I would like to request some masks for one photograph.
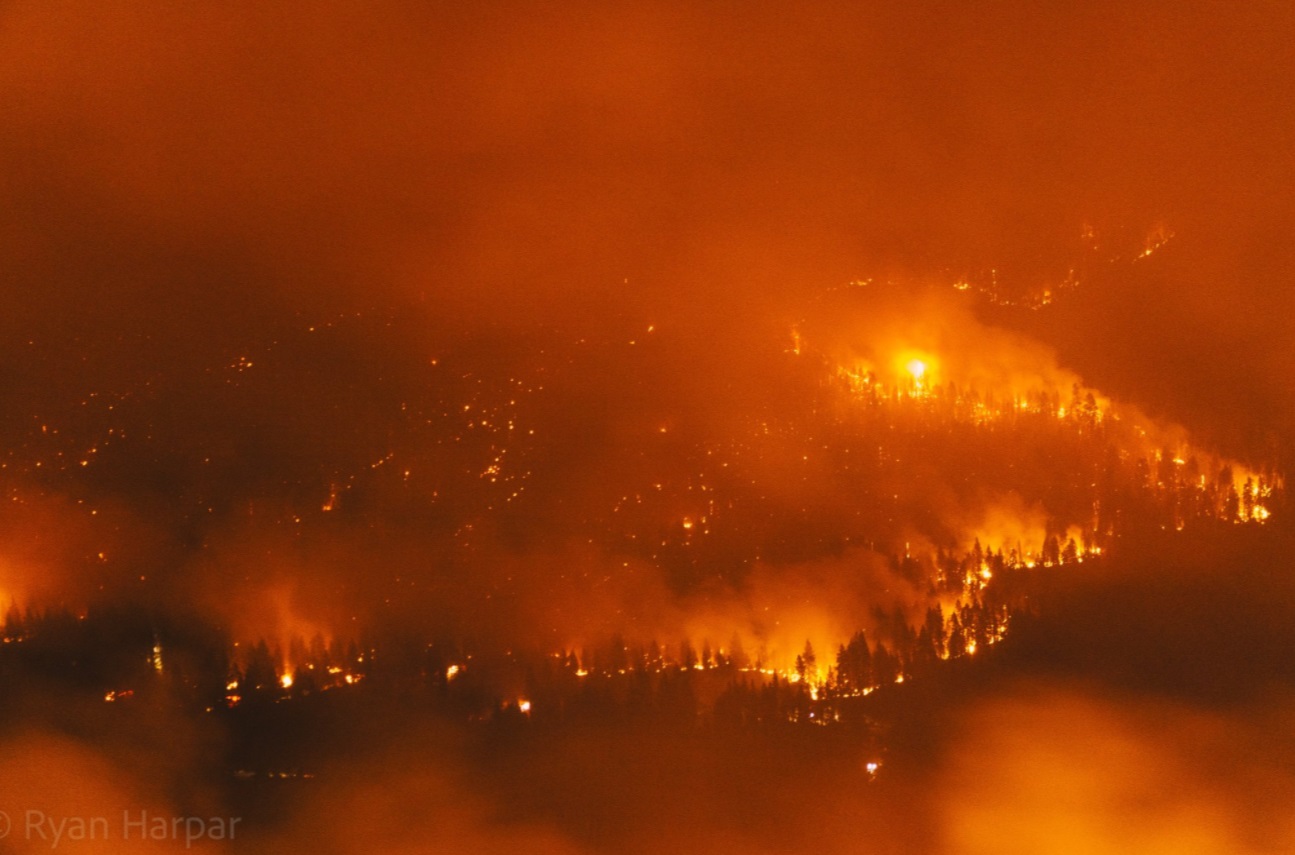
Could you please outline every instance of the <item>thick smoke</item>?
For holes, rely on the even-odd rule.
[[[1183,705],[1093,697],[1092,693],[1036,686],[985,705],[966,722],[961,742],[941,780],[946,851],[967,853],[1151,852],[1266,852],[1288,848],[1295,839],[1288,811],[1295,789],[1289,770],[1290,744],[1274,738],[1290,715],[1289,703],[1241,715],[1209,714]]]

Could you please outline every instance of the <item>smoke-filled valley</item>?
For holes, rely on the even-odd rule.
[[[1018,2],[953,10],[934,4],[776,4],[756,10],[672,3],[451,8],[417,3],[281,8],[12,2],[0,15],[0,614],[0,851],[491,852],[1265,852],[1291,848],[1290,506],[1286,480],[1295,433],[1290,282],[1291,11],[1276,5],[1149,4],[1046,11]]]

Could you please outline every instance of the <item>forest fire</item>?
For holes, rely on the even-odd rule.
[[[926,363],[918,358],[907,362],[906,368],[916,384],[920,387],[922,385],[926,372]]]
[[[0,280],[0,835],[12,850],[160,851],[187,827],[240,830],[200,844],[213,852],[795,853],[1246,852],[1295,850],[1295,659],[1295,530],[1286,482],[1295,460],[1295,250],[1291,249],[1295,11],[1280,4],[942,4],[755,4],[741,12],[667,0],[610,4],[314,4],[310,6],[12,2],[0,6]]]

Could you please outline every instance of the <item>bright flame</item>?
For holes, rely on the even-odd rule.
[[[906,367],[908,371],[916,381],[920,383],[922,381],[927,370],[927,366],[925,362],[919,359],[913,359],[907,363]]]
[[[293,685],[294,679],[291,673],[284,673],[280,678],[280,684],[283,689],[290,689]]]

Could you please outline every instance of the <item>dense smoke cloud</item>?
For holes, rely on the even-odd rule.
[[[1263,852],[1288,848],[1295,839],[1286,807],[1295,795],[1295,782],[1289,772],[1290,744],[1272,739],[1289,715],[1289,704],[1240,714],[1210,714],[1185,706],[1130,699],[1093,698],[1092,693],[1038,686],[993,700],[971,716],[942,781],[946,851],[968,853],[1127,852]]]
[[[434,313],[471,306],[494,317],[623,286],[681,296],[701,285],[700,305],[764,302],[810,284],[895,268],[993,266],[1025,279],[1065,265],[1056,255],[1087,221],[1139,230],[1165,220],[1210,268],[1172,286],[1199,313],[1230,263],[1263,294],[1282,262],[1271,240],[1289,218],[1288,202],[1267,193],[1291,166],[1281,142],[1290,125],[1279,96],[1291,71],[1282,46],[1290,16],[1264,5],[1235,10],[1177,4],[1131,11],[1116,4],[1044,15],[1010,2],[994,10],[929,10],[903,3],[858,10],[787,3],[732,16],[668,4],[615,9],[586,4],[558,11],[517,4],[452,13],[399,2],[361,13],[338,5],[269,12],[249,5],[202,10],[143,4],[31,4],[10,4],[4,16],[9,243],[26,263],[61,267],[59,291],[100,291],[111,267],[131,280],[150,269],[165,280],[227,265],[211,288],[264,285],[296,302],[308,294],[426,296]]]

